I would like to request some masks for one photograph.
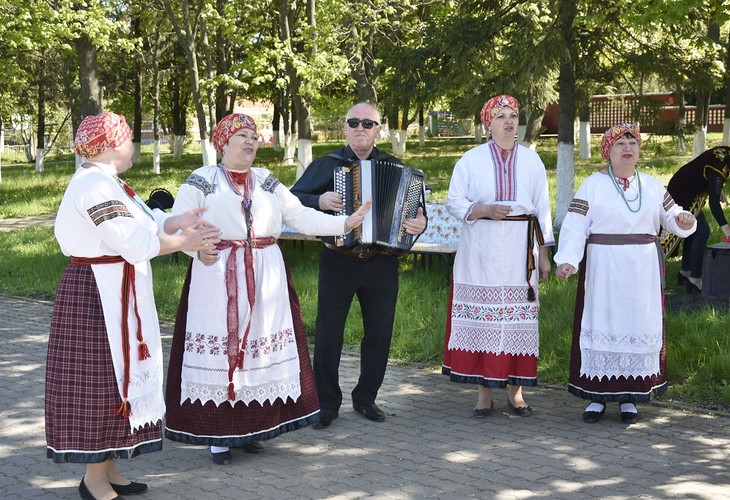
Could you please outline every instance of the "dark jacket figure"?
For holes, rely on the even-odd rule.
[[[678,278],[680,283],[685,283],[689,292],[700,292],[702,287],[702,277],[703,255],[710,233],[709,225],[702,211],[707,201],[713,216],[723,232],[723,241],[730,242],[730,229],[720,203],[723,198],[722,190],[725,181],[730,173],[730,147],[722,146],[707,150],[679,169],[670,180],[667,189],[677,204],[687,208],[697,218],[697,231],[685,239],[682,254],[681,268]],[[669,255],[677,245],[678,240],[663,241],[665,251]]]

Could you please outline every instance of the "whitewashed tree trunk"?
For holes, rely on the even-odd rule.
[[[706,126],[702,126],[697,129],[694,134],[693,139],[693,152],[692,157],[694,158],[698,156],[706,150],[707,130]]]
[[[23,146],[23,150],[26,157],[26,161],[29,163],[35,162],[34,161],[33,151],[35,150],[34,143],[34,142],[31,138],[31,142],[28,143]]]
[[[392,150],[394,155],[398,155],[397,151],[398,145],[398,138],[397,131],[394,129],[389,129],[388,132],[391,144]]]
[[[296,177],[297,180],[302,176],[306,168],[308,167],[312,160],[312,140],[308,139],[303,139],[299,138],[298,141],[297,160]]]
[[[518,125],[517,136],[517,142],[523,145],[527,127],[526,126],[526,125]]]
[[[729,146],[730,146],[730,118],[725,118],[723,124],[723,136],[722,145]],[[730,106],[730,103],[726,104]]]
[[[77,168],[84,162],[84,158],[80,156],[77,154],[75,154],[75,164]]]
[[[172,146],[173,158],[177,159],[181,158],[184,150],[184,146],[185,136],[183,135],[172,135]]]
[[[405,155],[406,145],[406,131],[404,130],[390,129],[389,131],[392,148],[394,155],[399,157]]]
[[[399,142],[399,148],[398,152],[396,156],[402,157],[406,154],[407,138],[407,130],[398,130]]]
[[[559,229],[567,213],[571,201],[574,195],[575,183],[574,176],[575,169],[574,152],[574,148],[572,144],[562,143],[558,142],[557,167],[557,178],[563,180],[562,184],[557,184],[556,203],[556,212],[554,218],[554,228]]]
[[[158,175],[160,174],[160,140],[155,140],[153,146],[153,174]]]
[[[418,137],[419,135],[419,147],[424,147],[425,145],[425,139],[427,126],[419,126]]]
[[[296,151],[297,145],[297,141],[295,137],[291,134],[286,134],[285,138],[284,157],[284,161],[286,165],[294,165],[294,158]]]
[[[132,157],[132,163],[135,164],[139,162],[141,158],[141,143],[135,143],[137,142],[133,143],[134,149],[134,151]]]
[[[484,136],[484,130],[482,125],[480,124],[479,124],[474,127],[475,128],[475,132],[474,134],[475,140],[474,142],[479,144],[482,143]]]
[[[282,148],[280,136],[280,131],[276,129],[273,133],[273,147],[274,151],[278,152],[282,150]]]
[[[679,121],[680,129],[682,133],[679,134],[678,145],[678,151],[680,154],[684,154],[686,149],[686,143],[685,138],[683,134],[683,131],[686,130],[686,118],[680,118]]]
[[[36,173],[42,173],[44,170],[44,160],[45,148],[38,148],[37,150],[36,148],[35,170]]]
[[[591,158],[591,131],[590,122],[586,121],[581,121],[579,125],[579,159],[587,159]]]
[[[213,165],[217,164],[217,159],[216,152],[209,139],[205,138],[207,139],[201,140],[201,149],[203,165]]]

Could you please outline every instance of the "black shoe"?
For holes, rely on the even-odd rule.
[[[475,408],[473,411],[473,416],[477,418],[483,418],[488,416],[491,414],[494,407],[494,402],[492,399],[491,406],[488,408]]]
[[[232,455],[229,449],[228,451],[215,453],[211,451],[210,456],[211,460],[218,465],[229,465],[232,461]]]
[[[142,494],[148,491],[148,487],[147,484],[135,482],[130,482],[130,484],[124,485],[117,485],[110,482],[111,486],[116,493],[120,495],[126,495],[130,496]]]
[[[588,423],[597,423],[605,413],[606,405],[602,403],[603,407],[600,412],[596,411],[584,411],[583,416],[583,420]]]
[[[91,493],[86,486],[83,477],[79,486],[79,493],[81,498],[87,500],[97,500]],[[117,496],[112,500],[123,500],[122,497]]]
[[[338,410],[321,409],[320,412],[320,421],[312,425],[314,429],[324,429],[330,426],[333,420],[338,418]]]
[[[508,396],[508,407],[512,409],[515,414],[515,415],[523,417],[528,417],[532,415],[532,410],[530,406],[529,405],[525,407],[517,407],[513,405]]]
[[[620,415],[621,417],[621,421],[626,424],[633,424],[637,422],[638,420],[638,411],[634,412],[628,411],[621,411]],[[635,405],[633,405],[634,407],[635,409]],[[621,404],[620,407],[621,409]]]
[[[681,285],[685,283],[689,282],[689,278],[681,273],[678,273],[677,276],[677,281],[678,285]]]
[[[378,422],[383,422],[385,419],[385,415],[374,403],[369,405],[360,405],[353,403],[353,409],[358,413],[362,415],[367,419],[371,421]]]
[[[689,280],[685,283],[686,289],[688,294],[691,294],[696,293],[701,295],[702,291],[699,287],[690,281]]]
[[[258,442],[250,442],[252,443],[247,443],[242,446],[242,448],[245,453],[252,454],[257,454],[263,451],[263,446]]]

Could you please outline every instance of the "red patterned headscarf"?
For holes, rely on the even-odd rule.
[[[74,141],[75,150],[78,155],[87,158],[91,158],[100,154],[110,147],[118,147],[126,141],[132,136],[132,131],[126,122],[124,115],[118,115],[112,112],[106,112],[101,114],[88,116],[83,119],[77,130]]]
[[[233,113],[222,118],[217,124],[212,136],[212,142],[215,149],[219,154],[223,154],[223,148],[229,140],[238,130],[245,129],[249,129],[255,132],[257,131],[256,123],[253,118],[248,115],[239,113]]]
[[[601,152],[602,156],[606,161],[610,161],[610,151],[614,143],[621,137],[626,134],[629,134],[635,138],[640,146],[641,144],[641,137],[639,127],[640,126],[629,123],[625,123],[621,124],[618,124],[611,127],[604,133],[601,143]]]
[[[507,107],[512,108],[515,112],[519,112],[519,103],[515,97],[508,95],[498,95],[488,100],[484,105],[481,111],[481,120],[486,130],[489,130],[489,126],[494,117],[504,108]]]

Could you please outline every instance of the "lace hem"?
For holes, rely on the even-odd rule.
[[[461,350],[469,352],[486,352],[496,354],[503,354],[532,356],[539,357],[539,336],[536,325],[518,329],[494,328],[479,328],[454,326],[452,330],[448,345],[448,350]]]
[[[639,378],[649,377],[658,375],[660,370],[659,353],[639,354],[618,353],[581,349],[581,360],[580,375],[590,378],[597,377],[617,378],[621,376]]]
[[[199,400],[203,406],[209,401],[213,401],[218,407],[221,403],[228,402],[233,405],[238,401],[242,401],[247,405],[253,401],[256,401],[263,405],[267,401],[272,405],[277,398],[286,403],[287,398],[297,401],[301,394],[300,377],[298,373],[286,378],[260,385],[252,386],[235,387],[236,401],[229,401],[227,386],[212,384],[195,383],[183,380],[181,384],[181,394],[180,405],[189,399],[192,404]]]
[[[148,424],[153,425],[161,421],[165,413],[165,407],[164,398],[161,390],[152,394],[133,399],[129,401],[132,410],[129,417],[130,428],[133,432],[138,430]]]

